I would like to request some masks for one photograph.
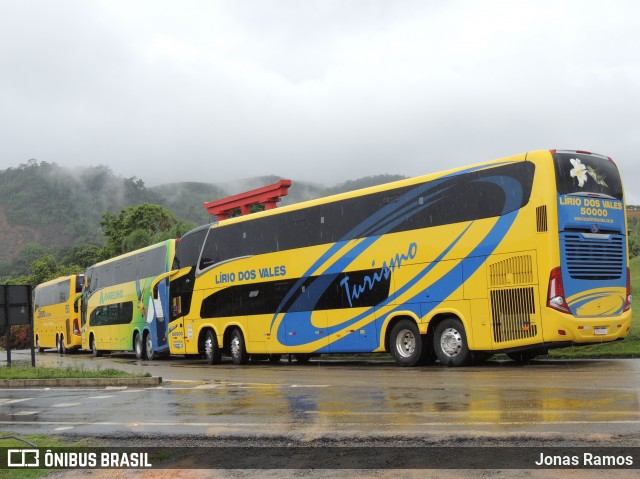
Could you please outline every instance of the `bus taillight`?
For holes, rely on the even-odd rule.
[[[631,284],[630,275],[630,269],[631,268],[627,267],[626,288],[626,296],[623,311],[624,312],[628,311],[631,307],[632,301]]]
[[[73,334],[80,336],[81,334],[79,326],[78,320],[76,317],[73,322]]]
[[[553,309],[566,313],[571,313],[564,296],[564,290],[561,269],[560,267],[556,267],[551,271],[550,276],[548,290],[547,306]]]

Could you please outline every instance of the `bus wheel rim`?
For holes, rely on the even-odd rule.
[[[153,352],[153,344],[152,339],[150,334],[148,334],[146,338],[145,345],[145,350],[142,352],[148,357],[150,357]]]
[[[240,353],[240,341],[238,337],[234,336],[231,341],[231,352],[233,357],[238,357]]]
[[[404,358],[411,357],[415,353],[416,345],[416,340],[415,336],[411,331],[407,329],[403,329],[398,335],[396,339],[396,349],[398,353]]]
[[[443,333],[440,339],[440,343],[443,353],[449,357],[454,357],[458,355],[462,349],[463,343],[462,337],[459,331],[453,328],[447,328]]]
[[[205,342],[205,354],[207,358],[209,358],[213,357],[213,349],[212,338],[208,336]]]

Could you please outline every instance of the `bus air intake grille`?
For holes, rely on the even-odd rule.
[[[498,343],[502,342],[518,340],[535,337],[537,334],[537,326],[531,323],[531,315],[535,314],[534,287],[526,287],[524,288],[515,288],[496,290],[491,291],[491,303],[493,326],[494,342]]]
[[[532,257],[529,255],[522,255],[509,258],[505,260],[489,265],[490,287],[497,287],[519,285],[534,283],[534,277],[532,265]]]
[[[625,261],[624,240],[623,236],[605,235],[591,235],[576,233],[568,233],[563,236],[563,245],[564,261],[571,278],[585,280],[608,280],[619,279],[625,272]]]
[[[547,214],[547,209],[546,205],[536,207],[536,212],[537,232],[541,233],[548,231]]]

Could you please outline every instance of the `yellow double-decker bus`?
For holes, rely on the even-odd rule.
[[[175,240],[167,240],[162,242],[101,262],[87,268],[82,293],[82,347],[92,351],[94,356],[101,356],[104,352],[117,351],[135,351],[137,359],[153,359],[160,354],[168,354],[167,325],[164,314],[168,309],[168,294],[167,281],[156,281],[159,277],[171,270],[175,248]],[[152,285],[155,285],[157,300],[152,298]]]
[[[624,195],[619,171],[612,159],[586,151],[537,151],[226,220],[194,231],[198,241],[183,236],[171,280],[170,350],[176,354],[206,354],[209,363],[218,362],[224,352],[237,364],[246,363],[251,355],[291,354],[304,361],[314,354],[389,352],[399,365],[410,366],[438,361],[447,366],[464,366],[502,351],[517,360],[528,360],[555,347],[612,341],[624,338],[630,330],[631,304]]]
[[[33,294],[34,300],[34,342],[40,353],[49,348],[55,348],[61,355],[68,350],[81,348],[80,316],[75,299],[81,293],[84,275],[80,274],[57,278],[41,284],[35,287]]]

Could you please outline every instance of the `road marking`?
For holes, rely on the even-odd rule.
[[[40,413],[40,411],[31,411],[25,410],[27,411],[19,411],[12,413],[6,413],[6,415],[11,416],[22,416],[35,415]]]
[[[101,396],[96,396],[88,397],[88,399],[106,399],[114,397],[113,395],[99,395]]]
[[[291,388],[321,388],[330,387],[330,385],[300,385],[295,384],[288,386]]]
[[[57,403],[59,404],[55,404],[51,405],[51,407],[58,408],[64,408],[78,406],[82,404],[80,403]]]
[[[4,405],[13,404],[21,402],[28,401],[33,399],[35,398],[20,398],[18,399],[0,399],[0,406]]]
[[[180,390],[184,391],[189,390],[199,390],[222,389],[281,389],[294,388],[299,389],[324,388],[331,387],[330,385],[322,384],[301,385],[297,384],[290,385],[274,384],[249,384],[228,383],[224,384],[207,384],[195,386],[178,386],[174,387],[166,386],[155,388],[157,390],[164,390],[168,391],[173,390]],[[186,383],[190,381],[182,381]]]
[[[72,426],[66,426],[64,427],[60,427],[53,429],[56,431],[63,431],[73,429],[75,428]]]

